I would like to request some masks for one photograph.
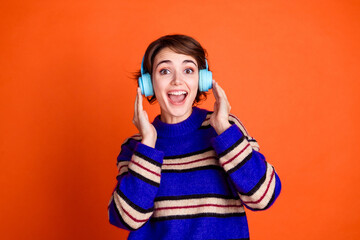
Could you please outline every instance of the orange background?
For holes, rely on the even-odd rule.
[[[1,3],[0,60],[0,227],[1,239],[125,239],[128,233],[108,224],[107,207],[117,172],[115,163],[122,141],[137,130],[131,123],[136,84],[130,77],[139,68],[144,51],[150,42],[165,34],[182,33],[195,37],[208,51],[210,67],[215,78],[226,91],[234,113],[241,119],[249,131],[258,141],[268,161],[274,165],[282,181],[282,193],[272,208],[262,212],[248,212],[251,239],[360,239],[359,173],[360,137],[359,85],[360,41],[360,3],[356,1],[287,1],[283,0],[223,1],[114,1],[7,1]],[[158,105],[147,106],[151,119],[159,112]],[[213,95],[201,107],[212,109]]]

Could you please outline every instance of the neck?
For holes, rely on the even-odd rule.
[[[187,119],[192,113],[192,107],[191,109],[184,114],[185,115],[179,116],[174,116],[162,110],[161,109],[161,114],[160,118],[162,122],[169,124],[174,124],[179,123]]]

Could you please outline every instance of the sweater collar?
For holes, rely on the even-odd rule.
[[[175,124],[171,124],[165,123],[160,120],[160,115],[159,115],[154,119],[153,124],[157,131],[157,135],[161,137],[174,137],[178,136],[185,135],[194,131],[200,127],[205,119],[207,114],[206,110],[195,107],[193,107],[191,115],[185,120],[181,122]]]

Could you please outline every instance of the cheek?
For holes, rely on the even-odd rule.
[[[164,96],[164,94],[166,91],[166,81],[160,81],[160,80],[155,78],[152,82],[154,93],[156,98],[160,104],[162,103],[164,98],[166,98],[166,96]]]
[[[198,77],[196,77],[190,81],[188,87],[189,85],[189,88],[193,91],[191,92],[195,92],[195,96],[196,95],[198,87]]]
[[[161,85],[161,81],[160,81],[155,77],[152,82],[154,93],[159,93],[163,88],[162,83]]]

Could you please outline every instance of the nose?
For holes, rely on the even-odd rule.
[[[172,83],[174,85],[181,85],[183,80],[182,81],[181,75],[177,70],[173,76]]]

